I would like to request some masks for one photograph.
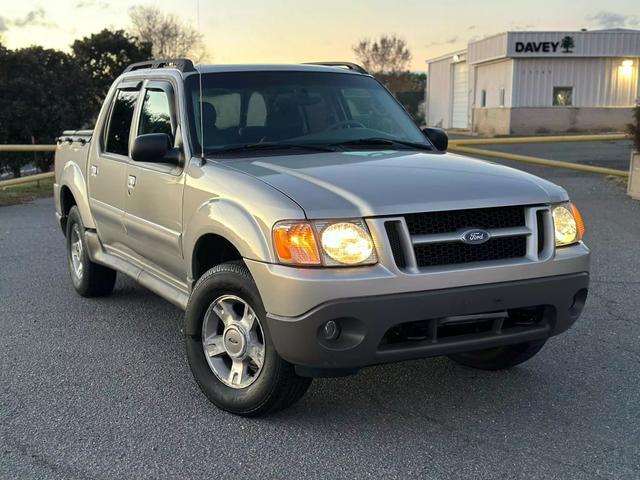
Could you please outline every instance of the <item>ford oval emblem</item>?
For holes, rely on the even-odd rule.
[[[489,232],[479,229],[472,229],[474,230],[469,230],[463,233],[462,240],[464,243],[477,245],[478,244],[482,244],[488,241],[490,237]]]

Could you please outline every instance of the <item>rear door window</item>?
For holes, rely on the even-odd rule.
[[[111,153],[126,156],[129,154],[129,138],[135,105],[139,95],[139,91],[119,90],[115,99],[111,115],[108,132],[105,144],[105,151]]]

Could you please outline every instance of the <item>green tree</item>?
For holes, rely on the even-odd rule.
[[[0,47],[0,144],[12,143],[17,144],[52,144],[63,129],[79,127],[86,123],[90,113],[87,97],[89,90],[89,81],[75,58],[60,51],[35,47],[13,50]],[[51,161],[51,154],[5,154],[0,157],[0,168],[12,171],[15,176],[20,176],[20,167],[26,163],[33,162],[39,165],[41,169],[47,169]]]
[[[633,111],[633,123],[628,124],[627,128],[627,132],[631,135],[634,147],[637,152],[640,152],[640,100],[636,105]]]
[[[152,51],[151,44],[147,42],[142,42],[122,30],[112,31],[105,29],[98,33],[74,42],[72,46],[72,51],[75,58],[82,67],[83,72],[89,80],[91,85],[91,106],[94,116],[98,114],[100,107],[109,88],[113,82],[129,64],[147,60],[152,57]]]
[[[425,118],[424,106],[426,85],[426,73],[405,72],[393,78],[378,77],[381,82],[386,85],[394,81],[397,85],[394,95],[418,124],[424,124]]]

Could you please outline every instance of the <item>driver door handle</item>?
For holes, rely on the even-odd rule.
[[[127,183],[128,193],[131,194],[132,190],[135,188],[136,184],[136,177],[132,175],[129,175],[128,178]]]

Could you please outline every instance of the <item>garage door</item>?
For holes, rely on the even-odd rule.
[[[453,92],[452,115],[452,128],[456,128],[467,129],[468,127],[468,69],[466,62],[461,62],[453,65]]]

